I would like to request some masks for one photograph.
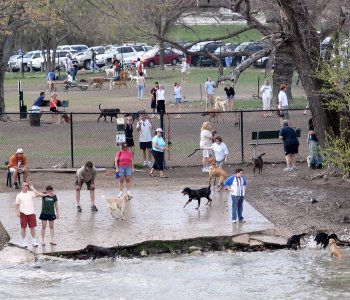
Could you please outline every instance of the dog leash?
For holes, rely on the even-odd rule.
[[[195,149],[190,155],[186,156],[189,157],[193,155],[199,150],[200,150],[202,149],[199,148]]]

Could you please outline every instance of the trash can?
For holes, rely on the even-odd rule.
[[[41,115],[40,110],[29,110],[29,118],[30,126],[41,126],[40,123],[40,119]]]

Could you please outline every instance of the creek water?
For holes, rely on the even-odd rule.
[[[0,263],[0,299],[7,299],[138,299],[242,299],[350,299],[350,248],[342,249],[346,259],[340,260],[330,258],[329,249],[324,250],[305,248],[300,251],[281,250],[277,251],[228,253],[229,252],[199,253],[194,253],[186,255],[165,255],[148,257],[140,259],[117,259],[113,262],[107,259],[79,261],[60,259],[49,260],[41,258],[35,262],[18,264],[8,263]]]

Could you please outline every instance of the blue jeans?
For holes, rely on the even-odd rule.
[[[139,85],[137,86],[138,90],[138,99],[142,101],[144,100],[144,94],[145,86],[143,85]]]
[[[238,219],[241,220],[243,219],[242,213],[243,211],[243,206],[244,196],[237,196],[231,195],[232,201],[232,220],[236,220],[238,214]]]

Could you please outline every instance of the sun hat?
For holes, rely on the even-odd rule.
[[[158,128],[157,127],[156,132],[163,132],[162,128]]]
[[[16,152],[16,154],[23,154],[24,152],[24,150],[20,148],[18,148]]]

